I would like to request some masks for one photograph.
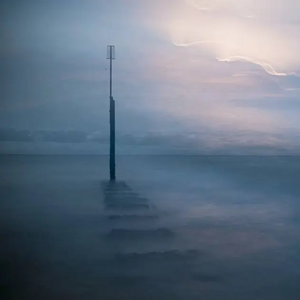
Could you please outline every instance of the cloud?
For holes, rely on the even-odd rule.
[[[250,63],[256,64],[262,67],[265,71],[271,75],[282,76],[286,76],[289,74],[277,72],[271,65],[262,61],[258,60],[254,58],[249,57],[237,56],[230,56],[232,57],[224,58],[216,58],[221,62],[226,62],[241,61],[252,62]]]
[[[283,1],[279,0],[271,1],[267,0],[258,2],[253,0],[244,1],[232,0],[214,0],[210,1],[184,0],[187,5],[185,10],[181,12],[180,18],[175,20],[170,28],[173,43],[177,46],[185,46],[204,47],[213,57],[222,62],[243,61],[247,61],[260,66],[269,74],[278,76],[295,75],[300,71],[300,59],[298,53],[300,36],[299,32],[299,19],[294,11],[299,11],[300,5],[292,1]]]

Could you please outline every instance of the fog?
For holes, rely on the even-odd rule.
[[[3,0],[0,4],[0,232],[1,299],[101,299],[105,300],[144,299],[180,299],[292,300],[300,298],[299,281],[299,148],[300,144],[299,91],[299,5],[295,1],[179,0],[54,0],[50,1],[28,0],[21,1]],[[109,63],[106,58],[106,45],[116,45],[116,58],[113,62],[113,95],[116,105],[116,160],[117,182],[109,181]]]
[[[5,246],[1,251],[2,292],[4,299],[18,299],[22,298],[47,299],[70,297],[74,299],[131,299],[136,296],[145,299],[198,299],[202,297],[209,299],[229,298],[246,299],[297,299],[300,293],[297,283],[300,274],[297,266],[299,247],[299,181],[299,160],[295,157],[222,156],[117,156],[117,183],[107,182],[108,163],[107,156],[1,156],[1,243]]]

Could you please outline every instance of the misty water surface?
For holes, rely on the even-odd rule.
[[[116,188],[109,188],[107,181],[108,162],[106,156],[1,156],[1,229],[2,248],[1,252],[2,292],[9,299],[224,299],[296,299],[300,298],[299,283],[299,228],[300,162],[298,157],[218,156],[117,156],[117,176],[123,198],[149,206],[149,211],[138,208],[124,212],[106,209],[113,201],[108,197],[117,197]]]

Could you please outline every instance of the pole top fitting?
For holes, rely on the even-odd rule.
[[[108,45],[107,48],[107,59],[115,59],[115,46],[113,45]]]

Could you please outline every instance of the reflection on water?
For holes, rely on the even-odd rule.
[[[29,156],[1,156],[1,229],[1,243],[6,246],[0,251],[1,267],[4,276],[1,280],[2,292],[10,299],[100,299],[300,299],[299,283],[300,273],[298,266],[300,259],[299,235],[300,157],[179,156],[167,157],[127,156],[117,157],[118,182],[112,183],[105,181],[108,165],[106,157]]]

